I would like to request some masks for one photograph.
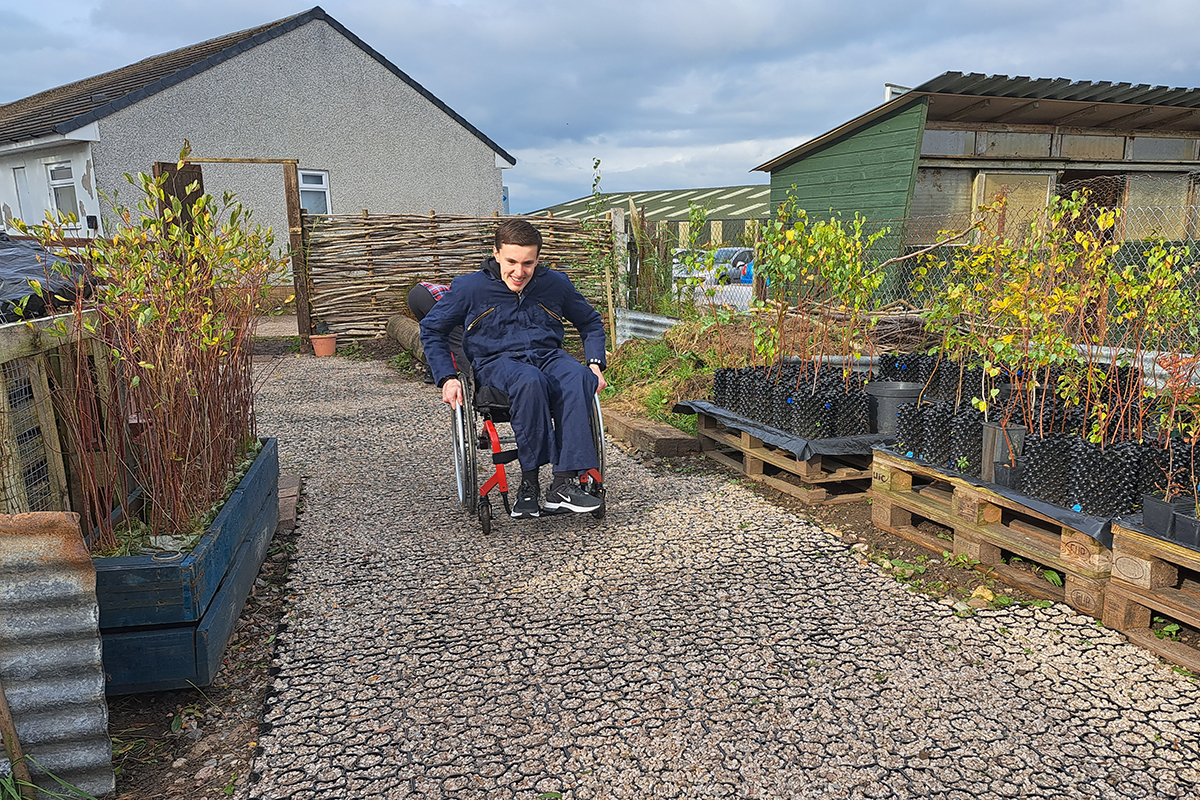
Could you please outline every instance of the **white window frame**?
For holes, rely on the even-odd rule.
[[[78,186],[75,181],[73,163],[69,159],[45,163],[50,209],[61,219],[66,219],[69,214],[74,214],[77,218],[76,224],[69,227],[78,229],[83,224],[84,220],[80,219],[79,198]],[[76,199],[74,207],[64,212],[59,206],[55,189],[70,186]],[[71,171],[71,177],[55,179],[52,174],[54,170],[64,167]]]
[[[322,170],[298,170],[299,191],[301,199],[301,207],[303,208],[303,197],[305,192],[320,193],[324,195],[327,215],[333,213],[329,183],[329,172]],[[320,185],[314,184],[305,184],[305,176],[315,176],[321,179]]]

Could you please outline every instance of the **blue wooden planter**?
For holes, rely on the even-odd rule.
[[[220,666],[222,655],[273,537],[278,521],[278,444],[274,438],[266,440],[258,457],[193,551],[166,563],[150,555],[95,559],[106,690],[111,695],[210,685]]]

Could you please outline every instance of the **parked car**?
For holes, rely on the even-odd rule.
[[[714,271],[717,276],[718,282],[725,284],[736,283],[752,283],[754,252],[753,248],[741,247],[724,247],[718,249],[714,255]]]
[[[740,283],[748,283],[752,280],[753,249],[744,247],[721,247],[714,251],[677,249],[673,253],[673,274],[676,282],[689,278],[700,278],[704,285]],[[687,261],[688,253],[694,253],[696,264],[689,268]]]

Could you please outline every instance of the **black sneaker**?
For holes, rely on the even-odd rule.
[[[425,384],[430,385],[434,384],[434,377],[430,366],[426,363],[424,370],[423,380]]]
[[[540,513],[539,501],[540,489],[536,481],[523,477],[517,493],[516,501],[511,510],[511,516],[515,518],[538,517]]]
[[[596,511],[603,506],[603,500],[586,492],[572,481],[566,481],[548,492],[543,508],[548,511],[569,511],[577,513],[584,513]]]

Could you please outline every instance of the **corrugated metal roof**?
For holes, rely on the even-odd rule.
[[[253,48],[316,20],[324,21],[474,135],[511,164],[516,164],[516,159],[397,67],[317,6],[306,12],[253,28],[219,37],[142,60],[134,64],[18,100],[0,107],[0,141],[17,141],[55,134],[67,134],[168,88]]]
[[[751,170],[770,172],[786,166],[802,157],[914,102],[929,102],[928,121],[945,121],[967,124],[1012,124],[1142,132],[1164,135],[1175,133],[1197,134],[1200,128],[1200,90],[1122,83],[1074,81],[1063,78],[1044,79],[947,72],[871,110],[760,165]]]
[[[1166,106],[1186,108],[1200,108],[1200,89],[1178,88],[1125,83],[1074,81],[1065,78],[1037,79],[1022,76],[1012,77],[1000,75],[987,76],[976,73],[947,72],[914,88],[913,92],[999,97]]]
[[[0,675],[24,752],[50,772],[96,797],[115,789],[102,663],[94,567],[80,532],[77,515],[64,513],[36,513],[0,517]],[[38,770],[31,764],[36,782],[48,789],[59,788],[49,778],[37,777]],[[0,763],[6,771],[8,761],[0,754]]]
[[[770,215],[770,185],[761,184],[726,187],[668,190],[657,190],[627,193],[602,193],[600,211],[593,212],[593,216],[602,216],[609,211],[616,209],[628,212],[631,200],[636,208],[645,208],[646,218],[651,221],[670,222],[687,221],[690,201],[707,209],[711,219],[763,219]],[[587,218],[592,196],[588,196],[533,212],[532,215],[548,215],[577,219]]]

